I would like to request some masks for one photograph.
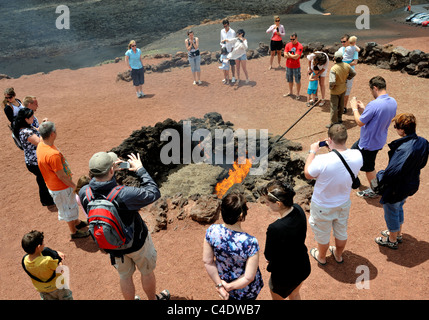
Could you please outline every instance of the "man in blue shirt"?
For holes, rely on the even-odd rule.
[[[353,97],[350,102],[353,111],[354,119],[361,129],[360,138],[352,147],[352,148],[361,150],[363,158],[363,164],[361,171],[365,172],[369,184],[376,176],[375,165],[375,161],[378,151],[382,149],[386,143],[389,125],[396,114],[397,106],[396,100],[388,95],[386,89],[386,82],[384,78],[377,76],[369,80],[369,86],[372,94],[375,99],[365,106],[362,102]],[[358,196],[366,198],[373,198],[377,196],[370,187],[369,189],[357,192]],[[359,109],[363,110],[362,114],[359,113]]]

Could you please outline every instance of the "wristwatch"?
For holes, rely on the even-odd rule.
[[[216,284],[215,287],[218,288],[223,287],[222,283],[218,283],[220,284]]]
[[[313,150],[309,150],[308,154],[309,153],[312,153],[316,155],[317,152]]]

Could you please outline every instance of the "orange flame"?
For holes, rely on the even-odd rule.
[[[250,159],[246,159],[246,164],[238,164],[238,160],[233,163],[233,168],[229,170],[229,176],[220,182],[215,186],[215,193],[220,200],[224,196],[227,191],[236,183],[241,183],[245,179],[249,172],[252,166],[252,162]]]

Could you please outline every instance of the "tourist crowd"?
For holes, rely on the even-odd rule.
[[[310,145],[303,172],[306,178],[315,180],[308,221],[318,246],[308,250],[305,244],[307,233],[307,219],[303,209],[294,202],[295,191],[291,185],[276,179],[260,189],[260,200],[279,217],[267,227],[264,254],[270,274],[268,284],[273,300],[300,299],[300,288],[311,273],[310,255],[322,266],[326,265],[328,250],[339,265],[344,262],[343,254],[348,238],[348,222],[351,205],[351,190],[360,188],[359,171],[365,172],[369,188],[357,192],[358,197],[369,198],[379,197],[384,211],[386,226],[375,240],[378,245],[397,250],[403,241],[404,206],[406,199],[419,191],[420,171],[428,161],[429,142],[416,134],[416,117],[409,113],[397,113],[397,102],[388,94],[386,80],[379,76],[369,79],[368,84],[374,100],[365,104],[354,97],[349,99],[355,77],[359,51],[356,38],[345,34],[341,39],[342,46],[334,55],[334,65],[329,70],[329,56],[319,50],[307,56],[309,80],[307,107],[325,104],[329,84],[331,110],[326,139]],[[85,238],[91,235],[99,247],[108,253],[119,274],[121,291],[125,299],[136,299],[133,277],[136,267],[141,274],[142,287],[149,300],[167,300],[171,297],[168,289],[156,294],[155,270],[157,253],[147,226],[139,214],[140,209],[153,203],[161,196],[158,186],[146,170],[138,154],[130,154],[127,161],[121,160],[113,153],[97,152],[89,160],[89,176],[82,176],[75,184],[65,155],[56,147],[57,133],[55,124],[46,118],[39,122],[35,115],[38,105],[36,96],[26,96],[21,103],[12,87],[4,91],[3,106],[14,141],[23,150],[26,167],[36,177],[41,205],[58,212],[58,220],[67,222],[71,239]],[[246,232],[244,224],[248,210],[243,194],[229,193],[221,201],[222,222],[208,227],[203,244],[203,264],[220,297],[231,300],[255,300],[265,283],[259,268],[259,240]],[[71,289],[57,288],[56,283],[61,274],[56,271],[65,259],[64,253],[45,247],[43,232],[33,230],[22,237],[22,247],[26,253],[21,263],[42,299],[73,299]],[[285,29],[277,15],[273,24],[265,31],[271,35],[269,71],[273,68],[274,58],[277,54],[278,67],[282,68],[282,54],[285,59],[285,76],[289,92],[283,95],[301,101],[301,59],[304,51],[296,32],[290,32],[290,42],[284,43]],[[249,84],[246,52],[248,45],[244,30],[233,31],[228,20],[224,20],[220,34],[221,66],[225,84],[234,84],[240,81],[241,70]],[[125,54],[138,99],[143,98],[144,72],[142,51],[132,39]],[[194,85],[201,84],[199,40],[190,29],[185,42]],[[348,132],[341,119],[350,104],[355,122],[360,128],[360,138],[347,148]],[[392,124],[399,138],[388,144],[388,166],[376,173],[375,165],[378,152],[386,145],[388,128]],[[141,182],[139,187],[118,186],[114,173],[125,168],[134,172]],[[328,148],[329,153],[317,154],[322,148]],[[109,219],[117,222],[114,228],[106,217],[110,213]],[[335,239],[334,245],[330,245],[331,232]],[[79,219],[80,212],[84,213],[85,219]]]

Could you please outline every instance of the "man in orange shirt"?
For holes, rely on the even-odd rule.
[[[56,129],[54,123],[47,121],[39,125],[39,130],[42,140],[38,145],[36,150],[39,167],[49,191],[58,209],[58,219],[66,221],[71,232],[71,239],[88,237],[90,232],[80,230],[88,225],[79,219],[79,208],[73,191],[77,187],[72,179],[72,174],[68,165],[67,161],[60,151],[55,147],[54,142],[57,136]]]

